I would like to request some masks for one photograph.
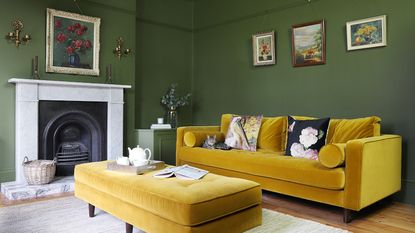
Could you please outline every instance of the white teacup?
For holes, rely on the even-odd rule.
[[[130,165],[130,161],[128,157],[119,157],[116,162],[117,162],[118,165]]]
[[[132,162],[134,166],[138,167],[139,166],[147,165],[149,164],[149,160],[133,160]]]

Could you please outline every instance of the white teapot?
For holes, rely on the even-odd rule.
[[[131,162],[136,161],[144,161],[148,162],[150,160],[151,156],[151,152],[149,148],[144,149],[139,147],[139,145],[136,146],[136,147],[132,149],[129,146],[128,148],[129,154],[129,158]],[[146,151],[148,151],[148,155],[147,156]]]

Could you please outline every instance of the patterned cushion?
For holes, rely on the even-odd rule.
[[[298,157],[316,160],[318,159],[318,150],[325,145],[326,141],[327,130],[329,125],[330,118],[317,119],[309,120],[297,120],[289,116],[288,119],[288,133],[287,144],[285,154],[290,155],[294,157]]]
[[[262,115],[260,116],[233,116],[228,128],[225,143],[229,146],[233,148],[252,151],[256,151],[258,135],[260,128],[262,119]]]

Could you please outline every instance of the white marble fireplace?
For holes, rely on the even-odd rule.
[[[25,183],[22,167],[22,162],[25,156],[32,160],[38,159],[38,128],[39,100],[60,101],[75,101],[98,102],[107,102],[107,159],[115,159],[122,154],[123,148],[123,117],[124,89],[132,87],[129,85],[121,85],[71,82],[25,79],[11,78],[8,82],[16,84],[15,121],[15,161],[16,183]]]

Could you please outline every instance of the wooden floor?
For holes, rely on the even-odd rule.
[[[340,208],[283,195],[265,191],[263,193],[263,207],[272,210],[288,214],[294,216],[319,222],[325,224],[344,229],[357,233],[362,232],[390,233],[409,232],[415,232],[415,206],[396,202],[393,202],[390,198],[375,204],[368,208],[361,211],[355,220],[348,224],[342,223],[342,218],[343,210]],[[64,193],[66,194],[54,195],[47,197],[27,200],[15,201],[9,201],[0,194],[0,207],[17,205],[39,201],[44,201],[72,195],[74,193]]]
[[[392,201],[390,198],[388,198],[367,208],[360,211],[354,220],[350,224],[343,223],[343,209],[327,205],[305,200],[264,191],[263,194],[263,208],[266,208],[298,217],[315,221],[336,227],[345,229],[352,232],[369,232],[384,233],[415,232],[415,206]]]

